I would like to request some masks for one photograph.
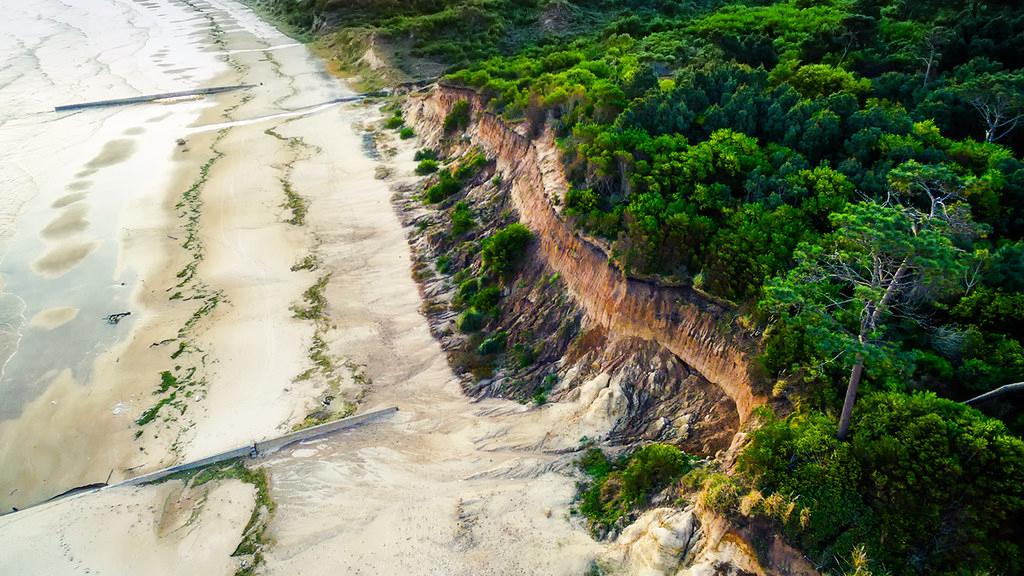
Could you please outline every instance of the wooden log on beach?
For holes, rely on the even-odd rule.
[[[149,102],[156,100],[201,95],[209,95],[255,87],[254,83],[253,84],[236,85],[204,88],[182,91],[139,96],[126,98],[104,100],[55,106],[53,111],[58,112],[89,108],[124,105]]]

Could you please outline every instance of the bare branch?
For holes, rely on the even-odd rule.
[[[962,402],[965,404],[970,405],[985,401],[1014,392],[1024,390],[1024,382],[1015,383],[1004,385],[996,389]]]

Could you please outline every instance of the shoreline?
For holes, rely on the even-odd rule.
[[[357,145],[338,158],[323,158],[321,149],[301,151],[303,133],[331,124],[343,130],[352,120],[351,104],[315,105],[353,94],[345,84],[317,79],[324,67],[303,45],[282,44],[281,36],[253,33],[267,26],[238,4],[192,5],[228,70],[206,82],[261,84],[250,94],[223,94],[210,99],[182,135],[188,140],[170,149],[168,184],[131,199],[120,212],[115,275],[131,269],[139,276],[131,295],[131,329],[123,339],[95,359],[89,384],[82,386],[67,373],[26,406],[17,419],[1,423],[6,451],[32,446],[31,464],[7,467],[0,485],[33,487],[4,494],[14,507],[41,500],[75,486],[106,480],[111,482],[239,444],[277,436],[303,424],[326,391],[359,394],[369,383],[335,344],[334,327],[323,318],[308,317],[295,312],[323,272],[317,254],[325,242],[301,214],[335,191],[320,189],[317,180],[304,176],[310,164],[335,164],[362,151]],[[263,535],[273,506],[265,487],[256,495],[230,476],[205,485],[178,480],[137,488],[117,488],[99,495],[80,495],[0,518],[1,564],[23,573],[55,573],[71,567],[53,545],[70,546],[93,567],[113,560],[141,574],[173,573],[180,537],[159,529],[149,551],[124,555],[123,545],[140,539],[135,530],[151,522],[177,524],[195,539],[218,535],[202,547],[208,554],[183,558],[196,573],[226,573],[250,569],[262,561]],[[299,376],[326,356],[347,382]],[[131,525],[111,521],[124,506],[147,501],[153,504],[122,516]],[[81,547],[95,535],[94,526],[110,526],[103,540]],[[255,546],[255,555],[231,558],[243,548]],[[41,535],[56,530],[63,535],[59,542]],[[0,452],[0,457],[12,464],[19,456]],[[40,426],[49,421],[62,421],[62,426]],[[227,127],[202,130],[226,121]]]
[[[283,427],[296,418],[293,413],[316,396],[311,385],[299,387],[279,411],[245,416],[249,431],[236,429],[239,422],[220,422],[240,393],[215,402],[193,401],[224,379],[238,377],[225,368],[227,354],[214,352],[237,341],[246,342],[244,309],[268,301],[280,302],[275,319],[264,327],[293,345],[268,356],[274,363],[278,389],[287,389],[308,357],[302,343],[311,340],[303,319],[293,319],[289,308],[313,282],[306,270],[291,270],[312,248],[309,229],[283,220],[277,205],[287,200],[272,167],[289,161],[290,147],[268,137],[266,173],[249,185],[267,197],[244,216],[235,207],[240,160],[251,156],[250,135],[290,122],[270,120],[214,132],[190,134],[186,145],[171,149],[169,182],[158,195],[151,192],[127,202],[117,219],[125,225],[119,236],[115,273],[134,270],[138,278],[129,301],[133,314],[129,334],[93,361],[90,382],[83,386],[68,372],[61,374],[14,419],[0,424],[8,441],[4,460],[13,464],[19,446],[32,445],[35,455],[30,469],[10,466],[2,484],[16,488],[10,505],[20,507],[79,485],[119,478],[213,451],[245,434],[258,439]],[[244,31],[213,37],[224,52],[229,71],[206,82],[221,85],[252,77],[255,83],[270,81],[281,72],[259,48],[273,47],[274,40],[262,41]],[[263,116],[278,106],[276,101],[298,95],[290,79],[281,85],[283,93],[220,95],[209,101],[188,130],[220,122]],[[262,240],[274,250],[239,260],[236,248],[261,239],[243,239],[255,219],[272,232]],[[292,69],[310,65],[312,57],[301,48],[291,54],[275,53]],[[245,261],[262,261],[266,280],[256,280],[244,267]],[[265,288],[253,303],[245,293],[254,282]],[[55,419],[67,423],[64,427],[37,428],[36,423]],[[188,438],[195,425],[206,427],[199,441]],[[232,132],[247,144],[233,153]],[[208,206],[189,205],[189,192]],[[257,50],[241,54],[229,54],[232,48]],[[231,278],[246,278],[242,285],[231,287]],[[253,351],[269,344],[249,341]],[[270,256],[277,262],[270,269],[265,261]],[[229,151],[218,154],[218,145]]]

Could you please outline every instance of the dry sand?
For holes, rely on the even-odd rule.
[[[0,519],[3,552],[0,556],[0,573],[13,575],[42,574],[49,576],[91,574],[144,574],[148,575],[193,574],[231,574],[237,565],[230,555],[241,538],[241,530],[248,518],[254,491],[252,486],[234,479],[186,489],[181,481],[170,481],[159,485],[93,493],[38,507]]]
[[[275,544],[268,555],[268,574],[583,574],[600,548],[568,513],[575,488],[572,453],[583,435],[598,436],[610,428],[614,389],[606,377],[583,387],[577,402],[532,409],[502,399],[474,403],[466,398],[419,309],[421,302],[410,272],[411,264],[405,240],[383,183],[373,178],[374,162],[362,157],[341,164],[312,161],[298,165],[296,182],[318,182],[327,187],[311,204],[310,223],[322,241],[319,251],[325,267],[334,272],[326,292],[333,325],[331,347],[365,367],[374,384],[364,402],[365,407],[399,406],[399,414],[384,421],[285,451],[266,462],[278,510],[269,530]],[[313,144],[323,146],[340,135],[316,127],[320,123],[310,117],[287,126]],[[414,167],[412,146],[395,143],[402,151],[391,163],[395,173],[408,178]],[[355,125],[342,134],[354,146],[360,136]]]

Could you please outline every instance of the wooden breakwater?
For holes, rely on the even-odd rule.
[[[113,484],[107,487],[139,485],[154,482],[171,475],[208,466],[229,460],[240,458],[253,458],[272,453],[291,444],[320,437],[378,419],[399,411],[396,406],[362,414],[295,431],[285,435],[226,451],[198,460],[166,468]]]
[[[162,469],[113,484],[95,483],[73,488],[38,504],[22,509],[27,510],[37,505],[57,501],[67,497],[78,496],[95,491],[118,487],[135,486],[156,482],[174,474],[197,469],[236,459],[255,458],[272,453],[291,444],[321,437],[376,420],[398,412],[398,407],[390,407],[299,430],[277,437],[222,452],[197,460]]]
[[[112,99],[55,106],[53,111],[58,112],[90,108],[125,105],[149,102],[157,100],[193,96],[216,94],[231,91],[252,88],[257,85],[251,84],[237,85],[203,88],[181,91],[131,97],[116,99]]]

